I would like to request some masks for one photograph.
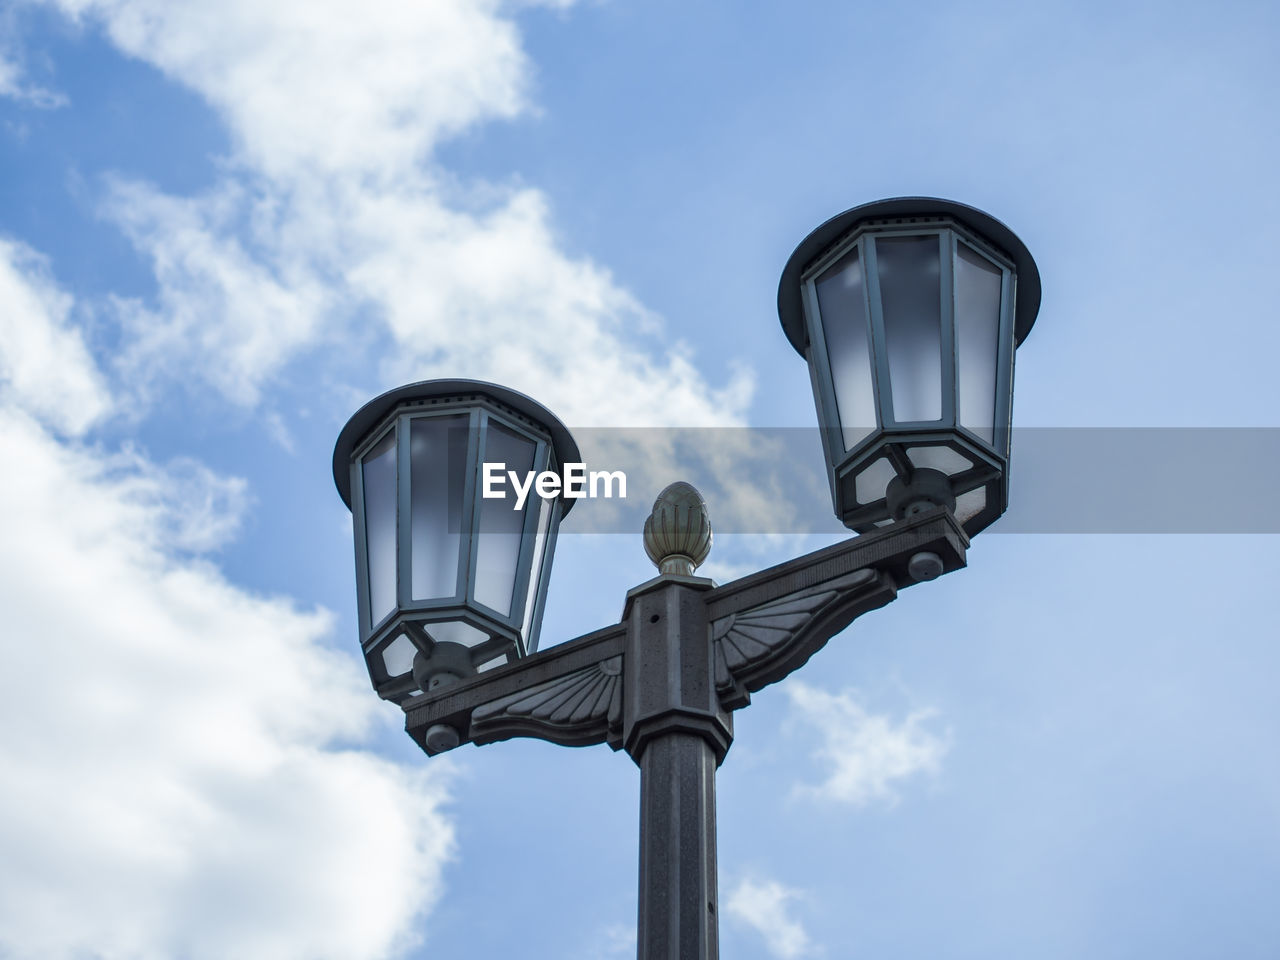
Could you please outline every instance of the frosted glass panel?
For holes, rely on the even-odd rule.
[[[487,661],[477,666],[477,672],[485,672],[508,663],[508,654],[503,654],[495,658]]]
[[[522,626],[522,640],[527,651],[532,650],[532,622],[536,603],[537,593],[552,511],[559,508],[554,502],[543,503],[540,499],[533,506],[542,506],[535,539],[530,580],[526,598]]]
[[[446,621],[422,624],[431,639],[436,642],[450,642],[469,647],[474,647],[486,642],[490,639],[489,634],[475,627],[460,621]]]
[[[382,657],[388,676],[393,677],[403,676],[411,671],[417,649],[406,636],[401,635],[382,650]]]
[[[963,523],[982,512],[986,506],[986,487],[979,487],[962,494],[956,498],[956,504],[955,515],[957,520]]]
[[[537,498],[536,490],[531,488],[522,509],[514,509],[517,497],[508,481],[502,488],[506,495],[502,498],[477,498],[480,505],[479,532],[476,548],[477,555],[473,596],[475,600],[506,616],[510,616],[525,514],[532,500]],[[484,461],[490,463],[505,463],[505,471],[515,471],[523,484],[527,473],[532,470],[536,448],[533,442],[491,422],[486,431]]]
[[[849,450],[875,429],[876,423],[863,268],[856,247],[820,276],[815,283],[824,339],[831,371],[845,449]]]
[[[861,504],[869,504],[885,496],[885,492],[888,484],[897,475],[890,462],[885,458],[879,458],[861,471],[857,476],[855,482],[856,501]]]
[[[972,468],[973,464],[968,458],[951,448],[942,446],[909,447],[906,454],[914,467],[933,469],[949,475],[954,475]]]
[[[367,549],[368,593],[371,622],[365,628],[373,626],[396,608],[396,466],[395,431],[391,431],[365,457],[362,463],[362,475],[365,529]]]
[[[955,317],[958,366],[958,422],[989,443],[993,443],[1000,301],[1002,270],[964,244],[958,243],[955,267]]]
[[[942,415],[942,392],[939,239],[935,234],[921,237],[876,238],[876,254],[894,417],[898,422],[939,420]]]
[[[455,596],[457,592],[462,504],[466,473],[468,415],[415,419],[410,422],[411,492],[411,588],[413,599],[429,599]]]

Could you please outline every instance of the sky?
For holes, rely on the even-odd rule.
[[[966,567],[859,619],[796,675],[755,695],[718,777],[722,954],[738,958],[1273,958],[1280,949],[1280,786],[1275,511],[1265,505],[1278,462],[1276,257],[1280,11],[1268,2],[953,3],[394,0],[9,0],[0,7],[0,444],[6,514],[0,552],[0,956],[17,960],[357,960],[508,956],[540,960],[599,960],[634,954],[638,770],[624,754],[519,740],[427,758],[403,733],[401,711],[373,695],[357,646],[350,516],[334,489],[328,461],[339,429],[364,400],[403,382],[442,376],[493,380],[533,395],[571,427],[806,427],[815,423],[807,372],[778,325],[775,286],[791,249],[818,223],[855,204],[898,195],[946,196],[986,210],[1012,227],[1037,258],[1045,292],[1037,325],[1018,353],[1015,424],[1051,428],[1253,428],[1260,455],[1242,462],[1178,433],[1204,489],[1169,486],[1178,470],[1085,459],[1075,467],[1104,491],[1172,490],[1160,534],[983,531]],[[544,646],[617,622],[626,590],[654,573],[635,533],[592,534],[588,501],[563,526],[542,633]],[[722,581],[789,558],[834,536],[721,534],[702,572]],[[708,466],[672,453],[634,484],[639,502]],[[1212,522],[1237,496],[1272,513],[1255,528]],[[1035,495],[1014,451],[1010,517]],[[788,510],[786,489],[760,509]]]

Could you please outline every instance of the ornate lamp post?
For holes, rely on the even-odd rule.
[[[855,208],[817,228],[794,252],[783,273],[778,305],[785,333],[810,364],[837,517],[863,535],[723,585],[694,574],[711,549],[711,530],[704,502],[692,485],[673,483],[660,494],[644,530],[644,545],[659,575],[629,591],[620,622],[534,654],[557,525],[571,503],[554,497],[516,510],[501,500],[482,501],[475,493],[484,462],[560,465],[577,459],[577,447],[557,419],[534,401],[501,387],[469,381],[434,381],[394,390],[363,407],[342,432],[334,456],[335,481],[354,514],[362,644],[376,691],[405,709],[407,733],[428,753],[526,735],[573,747],[601,742],[627,752],[641,769],[638,957],[642,960],[709,960],[718,956],[715,773],[733,741],[732,715],[758,690],[787,676],[861,614],[893,601],[900,589],[964,566],[969,537],[998,517],[1006,504],[1013,351],[1033,323],[1039,302],[1039,277],[1028,251],[1005,226],[977,210],[948,201],[906,197]]]

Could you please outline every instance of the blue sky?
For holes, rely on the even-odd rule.
[[[638,772],[624,755],[517,741],[426,759],[401,732],[399,709],[374,697],[357,654],[349,519],[328,474],[333,439],[360,402],[400,382],[444,375],[497,380],[537,397],[571,426],[809,426],[814,416],[806,371],[781,334],[774,301],[781,265],[810,228],[853,204],[906,193],[951,197],[987,210],[1013,227],[1037,257],[1046,291],[1036,328],[1019,352],[1015,423],[1059,427],[1279,427],[1274,370],[1280,339],[1275,310],[1278,12],[1268,3],[579,3],[19,0],[0,8],[0,443],[7,456],[0,657],[0,955],[27,958],[340,958],[506,956],[591,960],[633,954]],[[974,541],[967,570],[910,591],[839,636],[797,676],[754,697],[719,776],[722,952],[735,957],[1273,958],[1280,940],[1280,770],[1276,758],[1275,536],[1179,534],[1157,535],[1000,535],[999,523]],[[626,589],[652,574],[637,535],[573,535],[572,516],[558,544],[543,640],[567,639],[617,619]],[[794,555],[816,538],[720,536],[705,571],[721,580]],[[1231,495],[1233,464],[1222,463],[1220,488],[1184,508],[1198,517]],[[699,464],[673,462],[639,484],[642,500]]]

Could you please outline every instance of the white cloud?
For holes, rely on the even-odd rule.
[[[235,148],[216,184],[196,197],[173,197],[119,176],[109,181],[103,210],[152,262],[160,290],[154,303],[119,302],[127,340],[119,371],[140,393],[180,376],[205,382],[238,404],[255,405],[286,364],[302,352],[324,348],[340,359],[374,346],[388,357],[379,373],[384,384],[440,375],[491,378],[529,392],[578,425],[741,423],[754,384],[744,370],[719,387],[705,383],[686,344],[662,334],[662,327],[603,267],[561,249],[547,199],[537,190],[461,182],[433,165],[433,150],[440,141],[472,125],[529,111],[529,66],[505,4],[490,0],[439,0],[430,4],[374,3],[352,18],[349,5],[335,1],[173,3],[156,0],[57,0],[58,8],[87,24],[101,24],[116,45],[202,95],[226,124]]]
[[[786,687],[792,703],[803,720],[819,729],[821,740],[813,755],[828,771],[826,779],[818,784],[798,787],[796,792],[832,801],[861,805],[876,800],[893,801],[897,798],[893,788],[897,782],[920,773],[936,774],[948,746],[949,734],[937,735],[925,726],[935,714],[932,710],[914,711],[897,724],[887,715],[869,713],[857,700],[853,693],[830,694],[792,679]]]
[[[173,3],[168,0],[54,0],[63,11],[80,20],[103,24],[112,41],[124,52],[155,65],[168,76],[202,94],[224,117],[247,164],[271,177],[287,179],[303,171],[393,175],[422,159],[438,139],[483,119],[512,116],[525,104],[526,64],[514,25],[496,14],[500,5],[492,0],[434,0],[430,3],[373,0],[355,9],[345,0],[221,0],[215,3]]]
[[[92,360],[80,330],[71,325],[72,299],[57,288],[45,260],[25,245],[0,237],[0,350],[0,399],[16,404],[65,434],[79,435],[110,412],[111,401],[102,378]]]
[[[203,553],[219,549],[235,537],[251,501],[245,478],[220,476],[200,462],[188,457],[178,457],[163,466],[157,465],[132,449],[127,449],[120,454],[103,458],[104,479],[109,479],[121,499],[143,506],[148,514],[148,526],[137,529],[137,536],[152,539],[159,548],[185,553]]]
[[[0,694],[0,851],[0,954],[17,960],[128,959],[360,960],[391,956],[416,939],[416,927],[440,893],[440,872],[453,850],[452,824],[443,812],[449,762],[405,769],[361,748],[372,732],[383,732],[390,711],[370,694],[361,664],[329,646],[332,616],[237,588],[209,564],[188,555],[216,548],[235,533],[249,495],[244,480],[216,475],[199,462],[180,456],[160,467],[131,449],[109,454],[78,439],[116,406],[74,320],[82,314],[37,254],[15,242],[0,243],[0,444],[11,467],[0,478],[0,499],[9,506],[0,545],[0,608],[5,610]]]
[[[519,191],[483,215],[450,210],[437,197],[395,187],[335,187],[317,204],[310,188],[280,192],[262,183],[253,191],[229,182],[202,198],[169,198],[142,184],[114,180],[104,210],[151,260],[161,290],[156,308],[132,301],[118,304],[129,343],[118,367],[130,384],[162,382],[176,370],[211,385],[234,402],[252,406],[284,365],[300,352],[322,346],[348,353],[370,347],[369,320],[379,317],[392,347],[381,371],[385,384],[438,376],[467,376],[498,381],[536,396],[573,425],[686,424],[705,425],[739,422],[751,395],[752,378],[745,370],[722,388],[709,388],[680,343],[666,344],[650,334],[655,320],[599,266],[565,257],[556,247],[545,202],[536,191]]]
[[[791,915],[791,903],[801,899],[801,892],[774,881],[766,881],[746,876],[736,885],[726,901],[726,909],[730,917],[753,929],[761,935],[769,952],[783,960],[792,960],[815,952],[814,945],[802,924]]]
[[[0,478],[0,497],[9,507],[0,544],[0,608],[5,611],[0,680],[0,850],[0,954],[23,960],[60,960],[73,957],[301,960],[385,957],[412,937],[414,921],[432,906],[453,842],[439,762],[428,773],[403,769],[358,748],[383,718],[357,663],[326,646],[332,617],[241,590],[189,554],[216,548],[234,534],[247,501],[246,484],[181,456],[160,467],[131,449],[112,454],[54,437],[46,423],[66,433],[83,433],[113,405],[81,336],[68,322],[76,307],[32,251],[5,241],[0,250],[0,369],[0,442],[10,466]]]
[[[270,200],[249,196],[237,183],[229,182],[202,198],[186,199],[167,196],[139,183],[112,178],[103,209],[151,261],[159,289],[159,304],[153,308],[135,300],[117,300],[115,307],[125,335],[126,347],[115,363],[118,375],[144,397],[147,384],[166,381],[175,374],[211,385],[236,404],[256,406],[263,384],[287,361],[318,338],[329,311],[331,295],[308,264],[284,242],[270,250],[250,250],[252,239],[238,236],[242,217],[257,219],[259,232],[269,231]]]
[[[585,260],[567,258],[556,245],[545,198],[534,190],[520,190],[483,214],[449,211],[433,197],[367,192],[353,197],[348,221],[355,236],[365,238],[347,275],[354,289],[379,307],[397,344],[396,362],[388,368],[388,380],[447,375],[452,372],[496,380],[536,396],[576,426],[682,425],[703,426],[740,422],[753,385],[745,370],[721,389],[710,388],[693,363],[688,345],[656,335],[657,321],[602,268]]]
[[[0,98],[9,98],[24,106],[46,109],[51,109],[65,106],[68,102],[66,96],[30,81],[19,58],[13,38],[14,28],[14,8],[0,11]]]
[[[356,748],[379,722],[379,707],[355,663],[324,645],[331,618],[322,611],[300,611],[284,600],[257,597],[233,586],[207,565],[176,559],[170,550],[210,536],[172,525],[171,504],[138,494],[158,477],[121,474],[120,463],[55,441],[31,418],[11,408],[0,411],[0,445],[13,465],[0,480],[0,497],[12,505],[0,543],[0,605],[5,611],[4,669],[0,671],[0,849],[0,954],[49,960],[90,955],[112,958],[368,958],[388,956],[439,892],[439,872],[453,845],[438,764],[411,772]]]

